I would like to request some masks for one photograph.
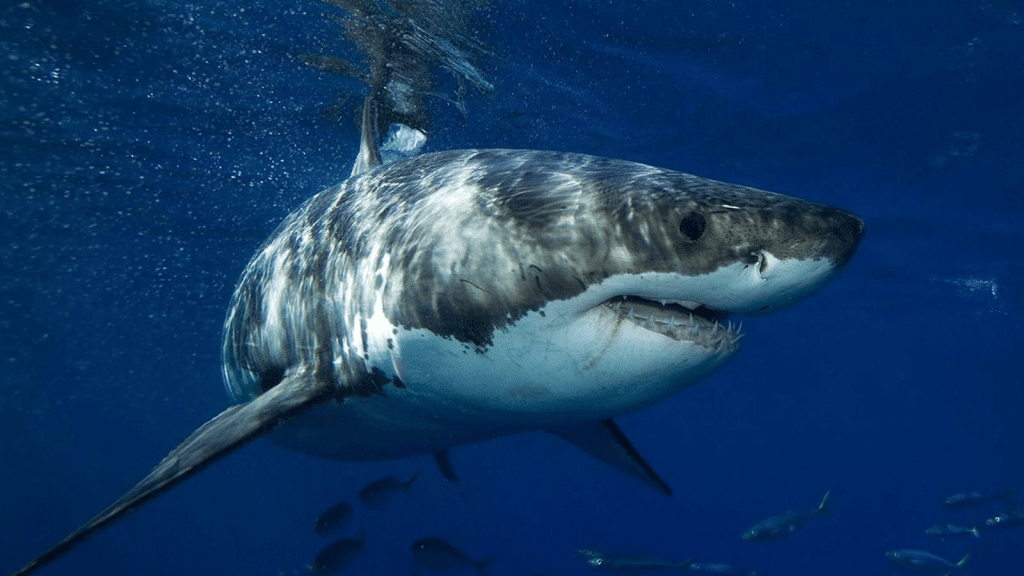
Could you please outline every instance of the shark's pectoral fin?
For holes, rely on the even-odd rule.
[[[300,377],[287,377],[277,385],[248,403],[231,406],[203,425],[171,452],[143,479],[113,504],[65,538],[59,543],[15,572],[12,576],[20,576],[31,573],[69,550],[81,541],[168,489],[186,479],[235,449],[267,432],[284,419],[332,397],[333,390],[327,384],[316,384],[312,378]]]
[[[434,452],[433,455],[436,463],[443,476],[449,481],[453,483],[457,482],[458,480],[454,467],[447,452],[440,450]]]
[[[595,457],[620,469],[638,478],[668,495],[672,495],[672,490],[644,459],[613,420],[608,419],[598,422],[590,422],[548,429],[547,431],[571,443]]]

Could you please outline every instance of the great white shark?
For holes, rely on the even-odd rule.
[[[528,150],[461,150],[430,153],[382,165],[372,127],[373,101],[364,105],[362,147],[350,178],[312,197],[285,219],[247,265],[231,301],[223,333],[223,377],[233,405],[199,428],[119,500],[14,574],[30,574],[108,524],[238,447],[263,434],[294,450],[338,460],[374,460],[432,453],[449,479],[455,476],[446,452],[454,446],[526,431],[548,431],[667,493],[669,488],[611,419],[654,403],[695,383],[734,356],[742,335],[729,317],[772,313],[798,303],[834,276],[852,257],[864,231],[863,221],[846,211],[766,191],[631,162],[570,153]]]
[[[832,277],[851,258],[863,231],[863,222],[847,212],[777,194],[629,162],[568,153],[521,150],[464,150],[427,154],[366,170],[316,195],[288,217],[249,263],[235,292],[225,323],[223,375],[234,405],[200,428],[123,498],[17,574],[27,574],[103,526],[254,437],[267,432],[279,443],[303,452],[341,460],[382,459],[433,452],[443,464],[452,446],[524,431],[547,430],[666,491],[667,487],[610,419],[651,404],[694,383],[735,355],[742,334],[725,320],[732,315],[772,313],[800,301]]]

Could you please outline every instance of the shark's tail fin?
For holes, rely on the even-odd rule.
[[[475,14],[484,4],[484,0],[381,0],[373,2],[362,0],[323,0],[343,11],[332,18],[341,26],[343,38],[354,47],[362,61],[359,65],[349,58],[323,55],[304,55],[303,61],[317,68],[363,81],[369,86],[369,93],[363,105],[361,151],[352,175],[381,163],[375,156],[390,125],[404,126],[422,136],[428,131],[430,117],[425,97],[433,96],[450,101],[465,113],[464,98],[466,84],[470,84],[485,92],[493,90],[492,86],[473,62],[487,50],[469,31]],[[450,96],[437,87],[437,69],[448,70],[456,84]],[[422,145],[423,138],[414,138]]]

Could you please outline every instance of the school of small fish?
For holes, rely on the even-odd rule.
[[[409,547],[415,576],[421,567],[433,570],[474,569],[482,576],[486,576],[486,569],[492,558],[475,560],[453,545],[437,537],[425,537],[412,542]],[[337,538],[321,549],[310,564],[285,572],[281,572],[279,576],[337,576],[346,572],[364,553],[366,542],[365,534],[361,529],[358,538]],[[388,506],[404,495],[411,495],[411,489],[418,476],[415,472],[408,480],[402,481],[390,476],[379,478],[369,482],[358,493],[358,501],[367,508],[378,509]],[[346,499],[329,506],[314,522],[314,533],[324,537],[333,537],[344,531],[351,523],[356,511],[355,506]]]
[[[978,521],[971,523],[941,522],[925,528],[923,533],[940,541],[960,540],[968,544],[982,541],[982,525],[987,530],[1024,526],[1024,504],[1011,502],[1009,490],[997,492],[966,492],[953,495],[943,500],[942,507],[948,510],[980,511],[986,506],[998,506],[1002,509],[985,517],[977,513]],[[645,574],[659,570],[666,570],[737,576],[756,576],[757,571],[740,568],[726,562],[696,562],[692,556],[681,561],[664,559],[653,556],[628,553],[608,553],[586,548],[577,550],[589,567],[610,572]],[[829,512],[830,493],[826,492],[816,507],[802,509],[792,509],[757,522],[742,534],[742,539],[749,542],[772,542],[782,539],[811,521]],[[950,576],[963,573],[971,557],[971,552],[965,553],[954,561],[929,551],[910,548],[886,550],[883,557],[899,568],[910,572],[939,574]]]
[[[985,493],[974,491],[955,494],[942,501],[942,507],[948,510],[981,510],[983,506],[994,504],[1009,507],[985,519],[978,515],[978,521],[971,523],[944,522],[935,524],[924,529],[924,534],[943,542],[950,540],[963,540],[967,542],[982,541],[981,528],[982,524],[991,527],[1024,524],[1024,506],[1011,504],[1009,490]],[[911,572],[950,575],[963,572],[971,557],[971,552],[964,553],[955,561],[929,551],[917,549],[894,549],[885,552],[885,558],[898,567]]]
[[[940,542],[952,540],[970,544],[982,541],[982,532],[1024,525],[1024,504],[1013,502],[1009,491],[987,493],[974,491],[952,495],[941,502],[944,509],[974,513],[978,521],[963,523],[944,521],[925,528],[922,532]],[[632,553],[610,553],[588,548],[577,549],[587,566],[599,571],[641,575],[656,572],[682,572],[727,576],[757,576],[757,571],[720,561],[698,561],[692,556],[679,559],[667,559],[652,555]],[[418,576],[421,569],[474,571],[485,576],[493,557],[475,559],[442,538],[427,536],[416,540],[409,545],[413,576]],[[757,522],[741,535],[743,541],[761,543],[778,541],[830,511],[830,492],[826,492],[817,504],[809,508],[791,509]],[[364,553],[366,539],[361,529],[357,538],[339,538],[326,545],[310,564],[286,574],[341,575]],[[939,574],[950,576],[964,573],[972,552],[965,553],[955,560],[922,549],[902,548],[885,551],[883,557],[897,567],[910,572]],[[378,509],[389,505],[405,495],[410,495],[418,473],[404,481],[388,476],[368,482],[358,493],[358,501],[367,508]],[[340,501],[329,507],[315,520],[314,531],[325,538],[336,536],[350,525],[356,509],[349,501]],[[986,508],[999,511],[984,514]]]

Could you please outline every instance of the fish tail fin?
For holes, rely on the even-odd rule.
[[[458,479],[449,455],[446,451],[439,450],[432,454],[441,474],[451,483],[456,483]]]
[[[473,563],[478,572],[483,576],[487,576],[487,568],[489,565],[496,557],[492,556],[477,562]]]
[[[826,492],[821,500],[819,505],[817,509],[819,513],[823,513],[827,512],[830,502],[830,491],[826,491]]]
[[[979,527],[975,526],[970,529],[970,533],[977,539],[980,540],[982,539]]]
[[[419,472],[415,472],[409,479],[409,480],[404,483],[404,487],[409,489],[418,477]]]

